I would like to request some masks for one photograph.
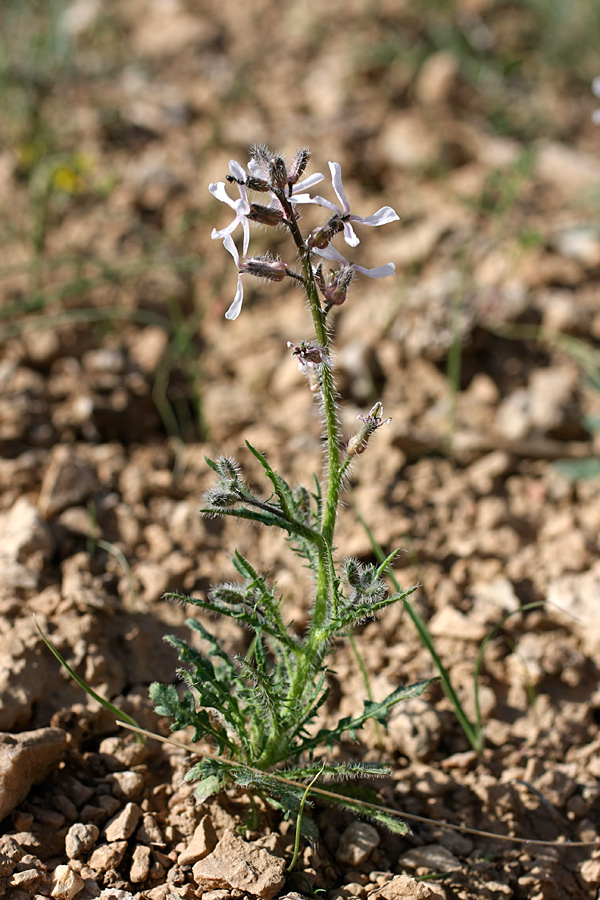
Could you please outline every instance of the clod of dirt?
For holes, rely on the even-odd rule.
[[[230,828],[225,833],[211,854],[193,866],[193,876],[200,892],[222,889],[237,889],[265,900],[270,900],[283,888],[284,880],[285,860],[276,857],[264,849],[245,842]]]
[[[10,813],[27,795],[32,785],[40,782],[47,776],[63,757],[67,746],[66,733],[60,729],[49,727],[14,735],[4,733],[0,734],[0,820]]]
[[[371,853],[380,843],[379,835],[376,829],[367,823],[361,822],[354,822],[345,829],[342,835],[337,853],[338,860],[354,868],[359,866],[368,859]]]
[[[408,876],[404,875],[400,875],[390,880],[382,886],[377,888],[368,894],[368,900],[443,900],[443,895],[431,887]]]

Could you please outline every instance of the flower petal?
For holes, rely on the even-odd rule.
[[[235,320],[239,315],[241,311],[243,300],[243,291],[242,276],[240,272],[238,277],[236,294],[234,300],[225,315],[225,318],[229,320]]]
[[[292,195],[309,189],[324,180],[324,175],[321,173],[314,173],[314,174],[299,182],[292,187]]]
[[[236,201],[232,200],[227,193],[225,182],[219,182],[217,183],[211,183],[208,188],[210,193],[217,199],[225,203],[233,209],[235,209]]]
[[[600,76],[597,76],[593,79],[592,84],[592,91],[596,97],[600,97]]]
[[[232,256],[239,269],[240,259],[239,254],[235,243],[231,237],[228,234],[223,241],[223,245]]]
[[[349,221],[344,221],[343,226],[344,239],[348,245],[353,247],[357,246],[360,242],[359,238],[354,231]]]
[[[367,268],[353,264],[352,268],[371,278],[383,278],[395,274],[395,266],[392,262],[387,264],[373,268]]]
[[[331,244],[322,249],[315,249],[315,253],[323,258],[337,262],[341,265],[346,266],[350,265],[349,261]]]
[[[378,226],[399,220],[399,217],[391,207],[386,206],[381,208],[375,213],[370,216],[362,217],[354,215],[350,215],[349,220],[359,222],[362,224],[370,226]]]
[[[244,182],[246,178],[246,174],[242,166],[238,162],[234,160],[229,160],[229,167],[231,175],[238,181]]]
[[[332,179],[332,184],[335,192],[341,204],[341,215],[347,215],[350,213],[350,206],[346,197],[343,186],[341,172],[341,167],[339,163],[335,162],[328,162]]]

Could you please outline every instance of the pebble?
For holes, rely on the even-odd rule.
[[[380,838],[376,829],[367,823],[355,821],[346,828],[341,837],[337,855],[339,861],[353,867],[360,865],[368,859],[372,852],[379,844]]]
[[[51,889],[50,896],[59,900],[71,900],[83,889],[84,885],[83,879],[67,865],[61,864],[53,872],[51,878]]]
[[[433,844],[418,848],[413,848],[401,856],[399,861],[401,865],[411,869],[417,869],[424,868],[439,872],[448,872],[453,871],[461,867],[459,860],[448,850],[444,847],[438,844]]]
[[[140,796],[144,786],[145,780],[141,773],[133,771],[123,771],[121,772],[116,772],[109,776],[108,781],[113,787],[115,795],[123,799],[132,800]]]
[[[125,806],[107,825],[105,829],[106,840],[109,842],[125,840],[131,836],[135,830],[141,817],[142,813],[140,808],[136,803],[129,802]]]
[[[66,733],[61,729],[48,727],[16,734],[0,733],[0,820],[12,812],[19,803],[24,800],[33,784],[40,782],[49,774],[62,758],[66,749]]]
[[[195,830],[190,841],[184,850],[180,853],[177,861],[179,866],[188,865],[192,865],[210,854],[214,849],[217,843],[217,838],[209,816],[203,816]]]
[[[36,868],[28,868],[21,871],[15,871],[12,875],[10,883],[12,887],[26,890],[34,893],[46,874]]]
[[[99,830],[97,826],[93,824],[74,823],[70,828],[65,839],[65,850],[66,854],[70,859],[74,859],[87,852],[93,847],[99,835]]]
[[[149,847],[139,843],[135,848],[132,855],[132,863],[130,871],[130,879],[132,883],[137,883],[144,882],[148,876],[150,868],[150,860],[151,852]]]
[[[286,861],[281,858],[274,856],[266,850],[245,841],[237,835],[234,829],[228,829],[211,854],[196,863],[193,868],[193,877],[198,887],[199,894],[216,889],[236,889],[265,900],[272,900],[281,890],[285,882]]]
[[[110,844],[103,844],[96,848],[88,861],[89,867],[97,872],[104,872],[117,867],[120,863],[127,849],[127,840],[117,841]]]

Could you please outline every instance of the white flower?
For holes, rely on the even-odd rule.
[[[394,263],[389,263],[378,267],[370,268],[363,267],[354,263],[351,263],[344,257],[331,244],[325,248],[315,251],[318,255],[326,259],[337,262],[344,268],[350,268],[372,278],[383,278],[395,274],[395,267]]]
[[[600,98],[600,76],[598,76],[593,79],[592,86],[592,91],[596,97]],[[595,124],[600,125],[600,109],[596,109],[592,115],[592,120]]]
[[[355,222],[370,226],[378,226],[398,220],[400,218],[391,207],[387,206],[381,208],[371,216],[363,217],[351,213],[349,204],[343,188],[340,163],[334,162],[329,162],[333,188],[340,203],[339,207],[330,201],[318,195],[307,199],[296,197],[296,202],[306,202],[315,203],[329,209],[342,220],[344,237],[347,244],[354,247],[359,244],[359,240],[350,223]]]
[[[250,207],[245,186],[236,179],[245,177],[244,169],[232,159],[229,166],[231,173],[236,181],[240,196],[238,200],[232,200],[227,193],[225,182],[210,183],[209,190],[213,196],[233,209],[236,215],[230,224],[221,230],[213,229],[211,239],[225,239],[234,231],[238,224],[242,224],[243,234],[243,253],[246,254],[249,243],[249,224],[247,216],[250,212]]]
[[[242,271],[238,272],[237,288],[234,300],[224,316],[229,320],[235,320],[239,315],[241,311],[243,300],[243,296]],[[223,243],[225,247],[232,256],[239,270],[240,264],[240,257],[236,246],[230,234],[226,234]]]

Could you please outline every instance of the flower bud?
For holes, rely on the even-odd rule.
[[[310,234],[307,240],[307,247],[314,249],[325,249],[336,234],[343,230],[343,220],[337,215],[330,219],[327,223],[314,229]]]
[[[268,257],[254,257],[246,260],[240,270],[248,274],[258,277],[262,277],[275,282],[279,282],[283,281],[287,273],[287,268],[285,263],[281,260]]]
[[[363,453],[367,447],[370,437],[378,428],[391,422],[391,417],[384,421],[382,417],[383,408],[382,404],[378,400],[374,405],[367,416],[357,416],[363,423],[359,430],[348,442],[346,450],[348,456],[359,455]]]
[[[295,156],[291,164],[287,178],[287,182],[290,186],[296,184],[303,174],[310,158],[310,151],[306,148],[302,148]]]
[[[279,226],[284,218],[283,212],[279,209],[268,207],[258,204],[252,203],[250,206],[250,211],[247,217],[248,218],[261,224],[272,226]]]
[[[347,292],[354,276],[354,271],[352,267],[348,266],[341,269],[335,274],[331,282],[321,287],[322,294],[330,305],[342,305],[345,301],[347,296]]]
[[[271,181],[272,185],[282,191],[287,187],[288,181],[287,169],[283,160],[281,157],[276,156],[271,159],[269,166]]]

